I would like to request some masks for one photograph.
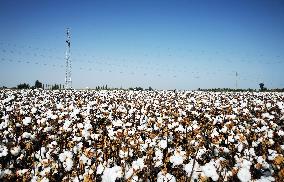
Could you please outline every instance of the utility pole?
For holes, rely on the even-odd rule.
[[[238,72],[236,72],[236,89],[238,89]]]

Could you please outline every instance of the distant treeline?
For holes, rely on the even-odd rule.
[[[64,89],[64,85],[62,84],[44,84],[38,80],[36,80],[34,85],[32,86],[26,83],[21,83],[16,86],[17,87],[12,87],[9,89],[49,89],[53,90]],[[2,89],[6,89],[9,87],[4,86],[2,87],[0,87]]]
[[[121,88],[116,88],[108,87],[107,85],[103,86],[105,85],[101,86],[97,86],[96,85],[95,90],[130,90],[141,91],[146,90],[151,91],[155,90],[150,86],[149,87],[145,89],[141,87],[131,87],[127,89],[120,87]]]
[[[204,91],[219,92],[258,92],[256,91],[264,92],[284,92],[284,88],[280,88],[268,89],[267,88],[256,90],[258,89],[250,89],[252,88],[244,89],[240,89],[224,88],[217,88],[203,89],[199,88],[196,90],[200,91]]]
[[[277,88],[269,89],[265,87],[264,88],[264,83],[259,83],[260,88],[258,89],[253,89],[249,88],[245,89],[238,88],[240,89],[226,88],[211,88],[207,89],[199,88],[196,90],[201,91],[220,92],[258,92],[256,91],[265,92],[284,92],[284,88]],[[39,89],[37,88],[52,90],[64,89],[64,85],[62,84],[44,84],[38,80],[36,80],[34,85],[32,86],[28,85],[30,84],[24,83],[18,84],[17,87],[13,87],[10,89]],[[101,86],[97,86],[94,88],[87,88],[85,89],[94,90],[126,90],[143,91],[143,90],[148,91],[152,91],[154,90],[150,85],[149,87],[145,89],[139,86],[140,87],[131,87],[127,89],[120,87],[121,88],[116,88],[108,87],[108,85],[105,85]],[[3,86],[4,87],[0,87],[0,89],[7,89],[7,87]]]

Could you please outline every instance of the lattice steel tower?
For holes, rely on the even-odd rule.
[[[70,48],[71,44],[71,40],[69,39],[71,39],[70,30],[68,27],[66,31],[66,37],[67,35],[66,40],[66,67],[65,84],[65,89],[71,89],[72,87],[71,70],[72,72],[71,58],[70,60],[71,55]]]

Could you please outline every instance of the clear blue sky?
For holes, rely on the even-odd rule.
[[[112,87],[120,87],[141,86],[145,88],[149,86],[160,89],[190,89],[220,87],[228,87],[235,88],[236,72],[238,72],[238,88],[258,88],[258,83],[263,81],[268,88],[284,87],[284,0],[278,0],[176,0],[131,0],[127,1],[121,0],[82,1],[18,0],[0,0],[0,86],[15,86],[19,83],[27,82],[33,84],[36,79],[48,84],[59,83],[64,83],[65,75],[65,27],[71,27],[71,47],[73,66],[72,74],[73,87],[78,88],[92,87],[105,84]]]

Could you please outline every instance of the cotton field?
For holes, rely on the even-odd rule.
[[[101,181],[105,182],[126,181],[151,181],[164,182],[187,181],[256,181],[260,182],[269,181],[283,181],[284,177],[284,93],[254,92],[226,92],[168,91],[111,91],[69,90],[65,91],[35,90],[0,90],[0,181]]]

